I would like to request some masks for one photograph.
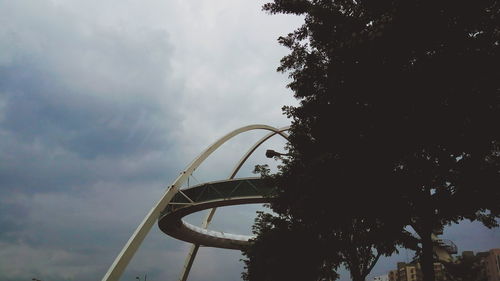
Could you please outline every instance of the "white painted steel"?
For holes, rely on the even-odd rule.
[[[270,202],[271,199],[264,194],[270,194],[273,190],[272,186],[262,181],[262,179],[256,177],[254,178],[242,178],[234,180],[228,180],[202,184],[198,186],[192,187],[195,192],[191,194],[202,200],[198,200],[193,204],[187,203],[183,205],[167,206],[165,210],[158,219],[158,227],[166,234],[177,239],[203,246],[219,248],[240,250],[250,244],[248,239],[232,239],[232,236],[226,236],[227,232],[213,231],[203,231],[201,227],[192,225],[182,220],[184,217],[193,213],[218,207],[260,203],[261,204]],[[217,187],[220,183],[224,188],[223,192],[218,192]],[[184,199],[176,195],[171,201],[183,200]],[[210,193],[209,198],[202,198],[206,191]],[[231,192],[238,190],[235,194]],[[243,194],[236,194],[241,191]]]
[[[433,246],[433,250],[437,257],[438,261],[445,262],[450,262],[454,259],[453,258],[448,252],[445,248],[438,245],[434,245],[436,246]],[[439,240],[437,235],[433,233],[431,235],[431,239],[435,242]]]
[[[290,129],[290,126],[286,126],[278,129],[278,132],[271,132],[263,137],[252,146],[239,161],[231,173],[229,179],[233,179],[236,175],[242,166],[246,161],[260,145],[275,135],[279,134],[283,137],[288,140],[288,135],[284,132]],[[186,281],[190,272],[193,263],[197,253],[200,245],[196,244],[192,244],[188,253],[186,259],[183,269],[180,276],[179,281]],[[207,229],[215,213],[217,208],[212,208],[208,213],[204,220],[202,224],[202,228]]]
[[[141,223],[134,232],[114,261],[104,276],[102,281],[118,281],[124,270],[159,216],[161,211],[166,207],[173,197],[179,190],[182,185],[192,173],[204,160],[224,143],[233,137],[241,133],[252,130],[261,129],[279,133],[279,129],[270,126],[257,124],[258,125],[251,125],[239,128],[229,133],[218,140],[210,146],[191,162],[187,168],[182,172],[168,189],[162,197],[149,212]]]
[[[226,233],[218,231],[208,230],[208,229],[196,226],[183,222],[183,225],[187,228],[195,232],[208,236],[216,237],[217,238],[231,240],[235,240],[245,242],[249,240],[252,236],[234,234],[230,233]]]
[[[288,140],[288,136],[289,135],[284,132],[290,129],[290,125],[285,127],[279,128],[277,132],[272,132],[266,135],[254,144],[245,154],[240,160],[233,170],[229,179],[233,179],[238,172],[241,167],[259,146],[270,138],[277,134],[281,135],[281,136],[287,140]]]

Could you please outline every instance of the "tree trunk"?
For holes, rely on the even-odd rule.
[[[360,263],[358,255],[358,253],[351,246],[350,251],[351,249],[348,262],[347,260],[348,266],[348,268],[350,272],[351,278],[352,281],[365,281],[365,280],[362,275]]]
[[[365,277],[364,277],[360,274],[352,274],[352,271],[351,274],[352,281],[365,281]]]
[[[433,252],[433,242],[431,236],[433,231],[426,229],[421,237],[422,247],[422,253],[420,261],[421,268],[423,275],[423,281],[435,281],[434,263]]]
[[[365,281],[364,277],[363,279],[362,276],[362,275],[358,258],[357,257],[356,253],[353,253],[347,262],[348,266],[348,270],[350,271],[351,279],[353,281]]]

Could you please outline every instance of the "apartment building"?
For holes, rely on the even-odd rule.
[[[485,253],[483,253],[484,255],[483,261],[485,269],[486,276],[488,280],[489,281],[500,281],[500,249],[491,249],[491,250]]]
[[[388,273],[388,277],[389,281],[421,281],[423,280],[421,268],[419,263],[409,263],[399,262],[397,265],[397,270],[392,270]],[[434,263],[435,277],[435,281],[443,281],[447,280],[444,270],[444,266],[440,263]]]
[[[398,271],[396,270],[391,270],[388,274],[389,281],[398,281],[398,274],[397,276]]]
[[[375,277],[374,276],[373,281],[389,281],[389,279],[388,275],[382,275],[380,276]]]
[[[467,277],[458,277],[470,281],[480,280],[495,281],[500,281],[500,248],[496,248],[485,252],[479,252],[475,255],[472,251],[465,251],[462,253],[462,257],[454,258],[454,261],[448,264],[450,270],[447,274],[444,264],[438,262],[434,263],[435,279],[437,281],[446,281],[450,279],[449,274],[453,274],[453,267],[460,266],[464,261],[466,266],[471,266],[471,272],[477,274],[475,278],[471,276]],[[387,275],[388,281],[422,281],[423,277],[421,267],[418,262],[407,263],[403,262],[398,262],[396,270],[391,270]],[[468,280],[472,278],[475,280]],[[472,268],[476,268],[473,271]]]

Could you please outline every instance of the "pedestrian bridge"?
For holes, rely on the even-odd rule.
[[[190,224],[182,220],[184,216],[207,209],[225,206],[255,203],[269,203],[275,189],[269,182],[260,178],[239,178],[205,183],[181,190],[176,194],[162,212],[158,220],[159,228],[168,235],[187,242],[204,246],[231,249],[241,249],[248,245],[251,236],[232,234],[219,231],[210,230]]]
[[[180,280],[186,281],[195,257],[200,245],[211,247],[241,250],[249,244],[250,236],[238,235],[219,231],[207,230],[217,207],[253,203],[266,203],[271,201],[275,194],[275,188],[266,180],[259,178],[234,178],[244,163],[260,145],[273,136],[278,134],[287,139],[289,135],[285,133],[290,127],[276,128],[265,125],[256,124],[239,128],[227,134],[208,147],[187,166],[167,189],[158,202],[153,206],[144,219],[138,226],[102,279],[102,281],[118,281],[124,270],[151,228],[157,222],[160,229],[167,234],[178,239],[193,243],[186,258]],[[255,143],[241,158],[236,164],[228,179],[220,181],[206,183],[183,189],[180,188],[189,178],[192,174],[205,160],[209,156],[228,140],[242,133],[254,130],[266,130],[270,132]],[[210,208],[210,211],[200,227],[189,224],[182,220],[184,216]],[[442,249],[440,256],[451,257],[442,246],[438,245],[434,249]]]

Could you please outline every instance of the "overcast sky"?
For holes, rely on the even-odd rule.
[[[241,126],[260,123],[280,127],[290,123],[281,113],[281,106],[295,103],[286,87],[286,76],[275,71],[280,59],[288,51],[276,43],[277,36],[287,33],[300,24],[301,19],[293,16],[270,16],[260,10],[264,1],[224,0],[0,0],[0,280],[29,280],[36,278],[46,281],[79,280],[100,280],[135,228],[182,169],[207,146],[226,133]],[[125,272],[122,280],[135,280],[136,276],[148,275],[148,280],[177,280],[189,245],[164,235],[155,225]],[[242,269],[241,256],[237,251],[201,248],[189,280],[239,280]],[[250,145],[266,132],[243,134],[226,144],[194,173],[193,183],[226,178],[234,164]],[[477,224],[464,224],[446,231],[445,236],[455,241],[462,250],[484,250],[500,246],[500,231],[486,229]],[[218,212],[213,225],[214,229],[248,235],[258,206],[225,207]],[[253,165],[268,161],[263,155],[266,148],[282,149],[284,141],[276,137],[256,153],[238,176],[250,176]],[[395,266],[395,262],[412,257],[404,251],[400,256],[381,261],[373,273],[379,275]],[[200,224],[201,215],[187,217],[190,222]]]

